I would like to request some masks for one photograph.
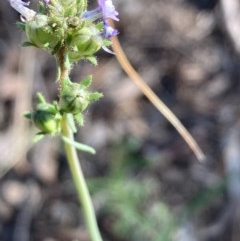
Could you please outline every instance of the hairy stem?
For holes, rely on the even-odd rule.
[[[67,114],[64,114],[61,124],[62,130],[62,136],[71,141],[67,142],[64,142],[67,158],[72,176],[77,193],[77,194],[82,205],[82,209],[84,214],[84,216],[90,237],[92,241],[102,241],[97,222],[94,209],[88,189],[81,167],[75,147],[70,142],[74,143],[74,138],[73,133],[69,125],[68,126],[68,121]],[[65,78],[69,78],[71,66],[64,48],[59,50],[57,57],[59,72],[59,89],[61,92],[61,84]]]
[[[69,77],[70,72],[71,68],[71,65],[69,61],[68,55],[67,55],[64,47],[61,47],[56,56],[58,68],[58,75],[57,80],[59,81],[60,87],[63,80]]]

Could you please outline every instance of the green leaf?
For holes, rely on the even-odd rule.
[[[73,38],[73,37],[70,33],[66,38],[66,45],[69,46],[70,45]]]
[[[100,22],[96,24],[95,26],[100,32],[102,30],[104,26],[103,22]]]
[[[43,93],[38,92],[37,94],[37,98],[39,103],[46,103],[46,101],[43,95],[41,94]]]
[[[88,76],[80,82],[80,85],[86,88],[90,86],[92,82],[92,75],[90,75]]]
[[[74,118],[79,125],[82,126],[83,126],[84,122],[84,118],[82,114],[80,113],[75,115],[74,114]]]
[[[45,135],[45,133],[41,132],[37,133],[33,138],[33,142],[36,143],[40,141]]]
[[[81,151],[87,152],[93,154],[97,153],[96,152],[95,149],[87,145],[71,140],[69,138],[62,136],[62,140],[66,143],[71,145],[77,149]]]
[[[22,42],[21,45],[23,47],[33,47],[31,46],[36,47],[34,44],[28,41],[24,41],[26,42]]]
[[[16,23],[17,27],[18,27],[24,31],[25,31],[25,26],[26,24],[22,22],[18,22]]]
[[[46,12],[46,8],[44,4],[45,3],[39,2],[38,5],[39,3],[38,9],[38,13],[45,14],[46,14],[47,10]]]
[[[104,94],[97,92],[92,92],[94,93],[90,93],[88,97],[89,101],[95,101],[104,96],[102,95]]]
[[[103,45],[107,47],[112,45],[112,41],[108,40],[109,39],[104,39],[103,41]]]
[[[28,119],[32,119],[32,113],[30,112],[25,112],[23,115],[24,117]]]
[[[60,40],[53,49],[54,50],[50,53],[53,55],[55,55],[57,53],[60,48],[62,44]]]
[[[97,58],[94,56],[90,56],[92,57],[86,57],[86,58],[89,62],[95,66],[99,63],[97,63]]]

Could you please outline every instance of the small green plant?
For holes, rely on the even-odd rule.
[[[103,209],[108,217],[113,217],[112,227],[113,233],[125,240],[134,240],[143,241],[147,240],[152,241],[170,241],[172,237],[175,227],[174,218],[166,204],[158,200],[151,203],[151,197],[154,193],[148,188],[153,185],[152,180],[145,179],[141,180],[134,179],[122,176],[122,178],[114,178],[112,177],[105,181],[104,192],[108,198],[105,202]]]
[[[141,145],[138,141],[133,139],[131,140],[121,142],[114,146],[113,150],[114,162],[110,165],[108,174],[103,177],[89,180],[89,188],[99,200],[102,200],[102,217],[107,220],[111,220],[111,222],[105,222],[111,225],[110,226],[109,232],[113,235],[124,240],[149,241],[171,241],[177,224],[175,218],[168,206],[168,205],[160,200],[158,195],[159,185],[157,180],[147,175],[146,173],[141,175],[141,169],[147,171],[149,167],[149,161],[137,153]]]
[[[37,93],[37,104],[33,111],[25,113],[25,117],[31,120],[37,129],[39,130],[35,137],[35,142],[47,135],[56,135],[60,136],[64,143],[67,157],[74,181],[82,206],[91,241],[101,241],[102,239],[98,228],[92,203],[90,197],[77,155],[76,149],[94,154],[95,150],[91,147],[75,141],[73,135],[77,130],[75,123],[81,126],[84,124],[84,112],[92,102],[96,101],[103,96],[101,93],[89,91],[92,80],[92,76],[88,76],[79,83],[72,82],[70,78],[70,73],[75,63],[82,60],[86,60],[95,65],[98,64],[95,55],[98,50],[102,48],[107,51],[111,52],[108,48],[111,44],[109,38],[118,34],[118,31],[110,26],[107,21],[108,18],[118,21],[118,14],[111,0],[98,0],[98,7],[90,11],[87,10],[87,0],[43,0],[39,2],[37,12],[27,7],[30,4],[20,0],[9,0],[11,6],[21,14],[21,21],[17,24],[26,34],[27,40],[21,45],[36,47],[47,51],[56,58],[58,70],[57,82],[59,87],[59,98],[51,103],[47,102],[41,93]]]

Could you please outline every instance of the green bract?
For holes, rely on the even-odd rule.
[[[62,116],[59,113],[58,106],[57,108],[57,103],[51,104],[46,102],[42,94],[38,93],[38,103],[34,112],[30,113],[26,113],[25,116],[26,117],[32,120],[35,126],[39,129],[41,134],[53,134],[60,133],[60,124]]]
[[[68,113],[76,114],[80,113],[84,110],[86,109],[89,104],[88,96],[88,92],[85,91],[80,89],[79,88],[78,84],[74,83],[72,83],[71,86],[65,88],[70,88],[68,89],[72,91],[62,91],[60,98],[60,109],[65,112]]]
[[[68,17],[76,15],[77,16],[78,14],[79,18],[84,10],[85,11],[87,7],[87,1],[85,0],[51,0],[49,6],[50,9],[52,10],[56,13],[61,13],[63,17]]]
[[[91,76],[88,76],[87,78],[83,80],[80,84],[76,83],[72,83],[69,79],[65,79],[62,84],[62,88],[60,96],[59,107],[62,112],[71,113],[74,115],[81,114],[88,106],[91,102],[95,101],[103,95],[97,92],[89,92],[88,88],[92,81]]]
[[[69,58],[71,62],[80,60],[80,59],[92,56],[93,55],[102,47],[103,43],[103,41],[101,37],[100,38],[100,33],[96,27],[92,26],[86,26],[88,27],[84,27],[75,33],[70,37],[71,39],[69,42],[69,50],[68,55],[69,53]]]
[[[38,14],[33,18],[33,20],[26,22],[25,29],[26,34],[28,39],[31,43],[37,47],[42,48],[49,49],[53,49],[58,43],[61,40],[59,34],[55,33],[54,29],[52,28],[55,26],[51,26],[50,27],[48,18],[46,15]]]
[[[32,114],[32,118],[35,125],[42,133],[49,134],[55,134],[60,132],[60,122],[57,118],[56,120],[56,116],[50,112],[38,110]]]

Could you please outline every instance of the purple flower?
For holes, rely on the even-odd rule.
[[[114,19],[112,20],[119,21],[119,18],[116,17],[120,14],[115,10],[114,4],[113,6],[112,0],[98,0],[98,5],[99,5],[96,9],[89,11],[87,11],[83,13],[83,17],[92,21],[94,21],[98,19],[102,19],[103,21],[104,30],[103,31],[104,36],[108,38],[114,36],[118,35],[118,31],[110,26],[107,22],[107,18]]]
[[[98,0],[98,2],[99,6],[95,9],[90,11],[87,11],[83,13],[83,17],[87,18],[93,21],[94,21],[101,18],[106,19],[106,18],[110,18],[114,20],[119,21],[118,17],[117,19],[118,13],[115,9],[114,4],[113,6],[112,0]]]
[[[100,6],[103,16],[104,20],[106,18],[110,18],[116,21],[120,21],[119,20],[117,17],[119,13],[116,11],[114,6],[112,2],[112,0],[98,0],[99,8]]]
[[[9,0],[11,7],[12,7],[23,16],[25,22],[25,20],[27,21],[31,21],[34,17],[36,14],[36,12],[26,7],[29,5],[29,2],[24,2],[20,0]]]
[[[108,38],[115,36],[119,33],[118,30],[117,30],[113,28],[105,21],[104,22],[104,36]]]

